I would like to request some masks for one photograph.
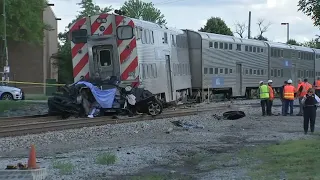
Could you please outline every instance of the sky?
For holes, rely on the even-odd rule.
[[[167,26],[183,29],[190,29],[197,30],[204,26],[207,20],[211,17],[219,17],[224,20],[234,33],[236,23],[248,23],[248,14],[250,10],[252,14],[251,27],[251,36],[256,36],[259,32],[257,23],[259,19],[264,19],[266,24],[271,23],[268,31],[263,35],[270,40],[276,42],[286,42],[287,36],[287,27],[280,24],[283,22],[290,24],[290,39],[294,39],[301,43],[315,38],[316,33],[320,35],[319,28],[313,26],[312,20],[301,12],[297,11],[298,0],[200,0],[153,0],[154,6],[162,11],[168,23]],[[78,5],[75,4],[81,0],[49,0],[49,2],[54,4],[53,10],[57,18],[61,18],[62,20],[58,22],[58,31],[63,32],[68,24],[77,15],[80,10]],[[111,6],[116,9],[122,5],[125,0],[92,0],[101,7],[112,5]],[[152,1],[145,0],[145,2],[150,2]]]

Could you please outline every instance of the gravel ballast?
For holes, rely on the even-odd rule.
[[[261,117],[261,108],[255,108],[241,107],[241,103],[233,102],[231,108],[215,112],[213,104],[202,103],[197,107],[213,107],[212,112],[202,113],[198,115],[140,122],[86,128],[17,137],[0,138],[0,168],[4,169],[9,164],[15,164],[19,162],[26,162],[29,151],[30,144],[35,143],[39,165],[48,168],[49,173],[48,180],[65,179],[125,179],[130,175],[141,175],[155,172],[177,177],[187,176],[183,179],[196,175],[199,179],[246,179],[246,174],[248,170],[240,166],[238,160],[234,158],[226,160],[225,155],[233,157],[235,152],[244,146],[254,146],[260,144],[274,143],[278,141],[296,139],[312,138],[315,136],[304,135],[302,128],[302,116],[289,116],[285,117],[279,116]],[[213,115],[220,115],[227,110],[243,110],[247,116],[238,120],[218,120]],[[175,126],[171,121],[178,120],[205,128],[199,128],[187,129]],[[115,161],[104,164],[99,163],[99,156],[108,159],[115,158]],[[280,113],[280,106],[273,109],[274,114]],[[216,162],[215,166],[220,166],[224,168],[213,168],[212,161]],[[258,100],[253,100],[253,103],[258,103]],[[299,109],[295,108],[295,115]]]

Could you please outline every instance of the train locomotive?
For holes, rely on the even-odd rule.
[[[69,31],[71,42],[74,82],[78,81],[81,76],[88,78],[97,72],[102,77],[115,76],[120,77],[121,83],[137,87],[143,87],[151,92],[165,103],[180,101],[184,102],[189,98],[197,99],[202,101],[217,93],[223,93],[228,97],[245,97],[250,98],[253,90],[258,88],[259,81],[273,79],[273,85],[276,90],[281,87],[284,81],[290,78],[296,84],[298,78],[308,78],[309,82],[313,82],[316,76],[320,76],[320,50],[310,48],[279,43],[240,38],[229,36],[202,32],[186,29],[182,30],[159,25],[154,23],[127,17],[118,13],[104,13],[93,16],[81,18],[71,25]]]

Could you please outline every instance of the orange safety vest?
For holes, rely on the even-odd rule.
[[[286,85],[284,88],[284,94],[283,92],[284,96],[284,99],[290,100],[294,100],[294,95],[295,89],[293,85]]]
[[[316,89],[320,90],[320,80],[317,80],[315,83],[315,89]]]
[[[268,86],[269,90],[269,99],[272,100],[274,99],[274,93],[273,89],[270,85]]]
[[[305,83],[301,82],[300,82],[297,87],[296,92],[297,90],[297,96],[302,97],[304,97],[300,95],[302,94],[299,92],[300,87]]]
[[[301,91],[300,97],[302,97],[306,95],[308,90],[313,87],[312,86],[310,83],[307,82],[302,84],[303,88],[302,93]]]

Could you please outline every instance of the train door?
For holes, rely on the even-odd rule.
[[[93,49],[94,68],[95,72],[98,72],[101,78],[104,78],[116,75],[117,74],[115,71],[115,67],[117,67],[114,56],[113,46],[111,45],[102,45],[100,46],[93,46],[92,51]]]
[[[236,77],[237,75],[236,80],[236,89],[237,89],[236,93],[238,93],[235,95],[241,96],[242,94],[242,73],[243,75],[242,70],[242,65],[241,63],[237,63],[236,66]]]
[[[170,55],[165,55],[166,64],[167,80],[168,87],[169,97],[168,101],[172,101],[173,99],[173,92],[172,77],[171,68],[170,59]]]

